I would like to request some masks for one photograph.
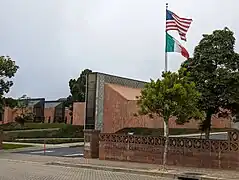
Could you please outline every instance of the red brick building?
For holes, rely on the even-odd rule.
[[[163,128],[163,122],[162,118],[156,118],[152,119],[147,116],[134,116],[138,112],[137,101],[136,97],[140,95],[141,90],[144,86],[145,82],[115,76],[99,73],[92,73],[88,75],[87,89],[86,112],[86,127],[90,128],[94,128],[103,132],[112,133],[124,128],[129,127],[136,127],[159,128]],[[212,128],[228,128],[231,126],[231,122],[229,119],[217,118],[215,115],[212,119]],[[170,128],[187,128],[194,129],[198,128],[199,122],[195,121],[191,121],[183,125],[177,125],[172,117],[169,124]]]
[[[70,117],[70,110],[64,107],[62,102],[56,101],[45,101],[44,106],[44,123],[52,123],[57,121],[56,118],[61,118],[65,123],[77,125],[82,125],[86,124],[86,128],[101,130],[102,132],[113,133],[123,128],[130,127],[163,128],[163,120],[160,118],[156,118],[152,119],[147,116],[135,116],[138,110],[136,96],[140,95],[141,90],[144,86],[145,82],[110,75],[101,73],[92,73],[87,76],[86,103],[76,102],[73,105],[73,115]],[[218,118],[215,115],[212,120],[212,128],[230,128],[232,122],[228,119]],[[169,124],[170,128],[187,128],[194,129],[198,128],[198,121],[191,121],[183,125],[177,125],[174,119],[171,119]],[[5,107],[4,117],[2,123],[13,122],[17,113],[18,109],[12,109]]]

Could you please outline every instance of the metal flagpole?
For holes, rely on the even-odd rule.
[[[167,66],[168,66],[168,61],[167,61],[167,51],[166,51],[166,46],[167,46],[166,29],[165,29],[165,72],[167,72],[168,67]],[[168,9],[168,3],[166,3],[166,11]],[[167,16],[167,12],[166,12],[166,16]],[[166,28],[166,27],[165,27]]]
[[[168,70],[168,60],[166,48],[167,46],[167,42],[166,33],[167,33],[165,28],[165,72],[169,71]],[[166,138],[166,129],[167,127],[165,121],[163,121],[164,123],[164,135]],[[167,19],[167,15],[168,3],[166,3],[166,17]],[[166,29],[166,25],[165,23],[165,27]]]

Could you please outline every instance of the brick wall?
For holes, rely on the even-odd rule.
[[[53,123],[54,121],[55,107],[52,107],[48,108],[44,108],[44,123]]]
[[[168,161],[168,165],[176,165],[181,166],[210,168],[229,169],[239,170],[239,131],[235,131],[233,132],[229,132],[229,139],[225,141],[221,140],[209,140],[186,138],[170,138],[169,144]],[[106,134],[102,133],[104,134],[100,134],[99,157],[102,160],[112,160],[127,161],[149,163],[162,164],[162,160],[164,147],[164,137],[136,136],[131,136],[112,134]]]
[[[13,112],[12,111],[14,110],[10,109],[12,108],[6,107],[4,109],[4,115],[3,122],[1,123],[5,124],[13,121]]]
[[[16,108],[12,109],[8,107],[5,107],[4,110],[3,122],[1,123],[4,124],[14,122],[15,122],[15,118],[22,113],[22,109]],[[31,108],[29,108],[24,111],[28,112],[33,112],[33,109]]]
[[[65,120],[68,120],[66,122],[67,124],[71,124],[71,118],[70,113],[71,111],[67,108],[65,108]]]
[[[104,93],[104,117],[103,132],[109,133],[113,133],[123,128],[130,127],[136,127],[159,128],[163,128],[163,122],[162,118],[156,118],[152,119],[147,116],[136,116],[134,115],[138,112],[137,103],[135,100],[129,100],[125,99],[122,95],[109,86],[111,85],[105,84]],[[217,118],[217,116],[213,116],[212,119],[212,128],[228,128],[232,125],[230,125],[230,121],[229,119]],[[184,128],[197,129],[198,127],[198,121],[193,121],[193,120],[188,123],[186,123],[183,125],[177,125],[175,121],[176,120],[172,118],[169,122],[169,127],[172,128]]]
[[[162,121],[159,118],[151,119],[146,116],[135,117],[135,113],[137,113],[136,101],[128,101],[118,93],[111,88],[107,85],[105,85],[104,102],[104,117],[103,132],[112,133],[116,132],[117,131],[126,127],[141,127],[158,128],[163,127]]]
[[[84,117],[85,111],[85,103],[83,102],[76,102],[74,103],[73,104],[73,124],[76,125],[84,125],[84,119],[85,115]]]

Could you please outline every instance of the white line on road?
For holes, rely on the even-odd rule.
[[[80,153],[78,154],[73,154],[63,155],[66,157],[70,157],[79,156],[83,156],[85,154]]]
[[[33,151],[35,152],[31,152],[29,153],[36,154],[41,154],[45,152],[43,151]],[[45,153],[51,153],[56,151],[46,150]]]

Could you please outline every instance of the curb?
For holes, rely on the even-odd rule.
[[[94,165],[78,164],[74,164],[59,162],[50,162],[45,164],[46,165],[61,166],[68,167],[81,168],[88,169],[99,170],[115,172],[119,172],[135,174],[140,175],[156,176],[169,178],[176,179],[179,177],[196,178],[194,179],[203,180],[228,180],[228,179],[213,177],[208,176],[204,175],[188,175],[183,173],[167,172],[162,172],[154,170],[147,170],[131,169],[116,167],[111,167]]]

